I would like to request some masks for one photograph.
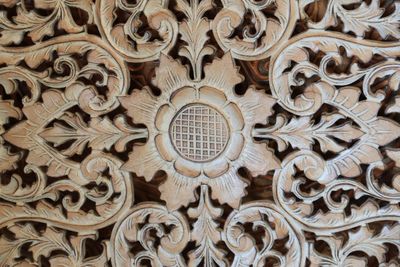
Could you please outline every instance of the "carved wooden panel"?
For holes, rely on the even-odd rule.
[[[0,0],[0,266],[369,266],[400,267],[400,0],[49,0]]]

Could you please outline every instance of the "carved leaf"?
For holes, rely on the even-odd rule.
[[[352,177],[360,174],[361,170],[360,163],[365,163],[367,164],[380,161],[382,157],[378,148],[379,147],[387,144],[399,137],[400,126],[392,121],[385,118],[376,117],[380,107],[379,103],[365,100],[366,101],[358,101],[360,91],[352,87],[346,87],[339,90],[339,93],[331,100],[341,108],[343,113],[362,126],[362,130],[366,133],[354,146],[347,150],[342,152],[338,157],[330,161],[329,164],[335,165],[334,169],[339,169],[341,174],[348,177]]]
[[[339,125],[333,125],[339,120],[345,117],[338,114],[332,115],[322,116],[321,120],[318,124],[314,125],[310,117],[292,118],[289,123],[284,117],[279,116],[275,126],[269,129],[261,129],[259,128],[255,130],[255,136],[261,138],[274,138],[278,143],[278,147],[279,151],[284,151],[289,143],[293,148],[304,149],[312,149],[312,145],[314,144],[314,140],[318,141],[323,152],[331,151],[335,152],[339,152],[345,149],[345,147],[337,143],[332,137],[348,142],[361,137],[364,133],[360,130],[351,124],[347,123]]]
[[[368,262],[366,258],[350,256],[351,254],[357,251],[367,254],[368,256],[377,258],[379,263],[384,263],[385,259],[385,254],[388,249],[385,244],[388,243],[392,244],[400,248],[400,242],[398,238],[400,234],[400,225],[397,224],[392,227],[385,226],[378,235],[374,235],[373,231],[364,226],[354,232],[349,232],[349,239],[345,244],[341,239],[329,238],[320,238],[320,240],[324,240],[331,248],[332,258],[328,258],[323,256],[318,253],[313,252],[312,261],[312,266],[360,266],[359,264],[365,265]]]
[[[26,229],[22,229],[22,231],[16,233],[16,237],[21,240],[21,239],[34,240],[31,245],[30,248],[33,254],[34,259],[37,261],[40,255],[44,255],[42,256],[48,257],[52,250],[57,249],[61,249],[65,251],[70,254],[73,253],[68,244],[63,233],[55,231],[51,228],[47,227],[44,233],[40,236],[36,233],[30,229],[27,231],[23,231]]]
[[[59,146],[69,141],[73,140],[73,143],[66,149],[61,152],[67,156],[71,156],[75,154],[81,154],[86,147],[86,145],[91,148],[96,150],[109,149],[115,144],[119,144],[117,150],[127,142],[133,139],[146,138],[147,135],[145,129],[128,129],[128,126],[120,125],[124,121],[118,120],[120,124],[114,125],[107,117],[103,118],[93,118],[89,123],[88,127],[79,114],[74,115],[66,112],[60,119],[66,122],[71,127],[67,127],[56,122],[53,127],[47,128],[39,134],[42,138]]]
[[[20,247],[24,244],[17,241],[19,240],[15,240],[11,241],[1,237],[0,242],[0,265],[2,266],[6,266],[15,263],[14,259],[19,257],[20,249]]]
[[[17,154],[14,154],[10,153],[6,147],[4,147],[0,142],[0,173],[2,173],[8,170],[10,170],[14,168],[17,162],[20,158],[21,157]]]
[[[179,26],[179,30],[182,35],[182,40],[186,42],[186,45],[181,48],[179,52],[180,56],[184,56],[190,60],[194,73],[195,79],[200,81],[201,75],[201,71],[202,60],[204,56],[212,54],[214,50],[211,46],[205,45],[208,39],[207,33],[210,29],[210,22],[201,16],[213,7],[212,1],[210,0],[201,1],[195,0],[190,1],[190,5],[186,0],[177,0],[177,9],[185,13],[187,20],[183,21]]]
[[[73,105],[73,103],[69,102],[60,91],[53,90],[49,90],[42,94],[43,103],[38,103],[23,108],[23,112],[28,119],[28,121],[24,121],[15,126],[4,135],[5,140],[19,147],[30,150],[29,154],[26,161],[37,166],[49,166],[47,173],[52,176],[58,177],[60,176],[67,175],[74,166],[68,163],[62,158],[60,156],[56,156],[50,148],[41,143],[36,135],[38,130],[39,129],[47,124],[49,119],[59,116],[62,111],[67,107]]]
[[[85,259],[84,250],[85,240],[94,237],[90,235],[72,236],[69,243],[64,232],[58,231],[48,226],[43,232],[38,232],[31,224],[21,225],[16,224],[9,227],[8,229],[15,234],[15,240],[11,241],[2,237],[0,240],[0,263],[16,263],[15,259],[17,259],[20,255],[20,250],[23,245],[28,245],[29,249],[32,253],[34,263],[40,263],[40,256],[50,257],[50,263],[54,266],[61,266],[65,267],[70,266],[107,266],[107,260],[104,249],[101,255],[87,259]],[[57,251],[63,251],[62,255],[49,256],[53,253],[57,253]],[[18,262],[19,266],[26,266],[27,262]]]
[[[39,41],[46,36],[54,36],[54,29],[56,26],[60,29],[64,30],[69,33],[75,33],[80,32],[85,28],[77,24],[71,14],[69,7],[79,8],[87,12],[88,18],[87,22],[91,23],[93,19],[92,9],[90,0],[84,0],[80,1],[74,0],[61,1],[57,0],[35,0],[34,4],[36,8],[48,10],[52,10],[49,16],[44,16],[40,15],[33,10],[29,10],[23,5],[17,5],[17,13],[10,21],[6,12],[0,12],[0,24],[2,28],[0,40],[0,44],[4,45],[8,45],[12,43],[19,44],[23,39],[25,32],[30,36],[34,42]],[[7,5],[13,5],[17,3],[7,3]]]
[[[360,7],[354,10],[347,11],[346,9],[342,8],[340,10],[337,14],[342,20],[344,23],[344,31],[347,32],[351,31],[359,36],[363,36],[365,32],[369,31],[371,28],[375,28],[384,39],[390,35],[396,38],[400,38],[400,32],[399,28],[400,22],[400,4],[398,3],[395,4],[395,9],[391,15],[382,18],[382,16],[385,10],[384,8],[380,8],[380,0],[373,0],[370,5],[364,2],[361,3]],[[346,2],[341,4],[347,4]]]
[[[395,9],[388,15],[384,15],[386,9],[380,7],[380,0],[372,0],[370,4],[368,4],[361,0],[330,0],[326,13],[323,19],[318,23],[310,23],[311,26],[319,29],[326,28],[330,26],[336,26],[338,23],[337,18],[341,19],[344,25],[343,32],[352,32],[359,36],[364,36],[366,32],[371,31],[369,30],[374,29],[379,33],[381,37],[385,38],[389,36],[392,36],[396,38],[400,38],[400,32],[399,28],[400,24],[400,4],[395,2]],[[360,4],[357,8],[349,10],[344,7],[346,5],[350,5],[353,4]],[[305,4],[309,4],[307,0]]]
[[[196,209],[193,208],[188,211],[188,215],[193,218],[197,218],[196,222],[193,225],[192,236],[192,240],[196,241],[197,248],[189,253],[189,258],[190,258],[188,266],[198,266],[203,261],[205,266],[214,266],[214,262],[218,266],[227,266],[227,263],[224,259],[225,253],[217,247],[217,243],[221,240],[221,231],[218,227],[218,225],[215,221],[215,219],[221,216],[222,210],[214,207],[213,206],[209,198],[208,187],[203,185],[201,188],[201,195],[199,205]]]
[[[23,225],[25,226],[15,225],[9,227],[9,230],[15,234],[16,241],[9,241],[4,238],[0,239],[1,244],[0,247],[0,253],[3,263],[11,261],[19,256],[19,250],[21,246],[27,243],[30,243],[30,249],[32,252],[34,260],[37,262],[40,256],[48,257],[52,251],[57,250],[62,250],[68,253],[72,253],[73,252],[70,248],[62,232],[58,232],[48,226],[44,232],[39,234],[30,224]]]
[[[0,98],[0,134],[3,133],[3,125],[7,123],[9,120],[9,118],[12,118],[21,119],[22,115],[22,114],[19,108],[18,108],[13,105],[13,101],[7,100],[1,100]],[[1,84],[3,83],[1,82],[0,82]]]

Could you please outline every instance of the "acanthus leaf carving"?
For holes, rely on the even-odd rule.
[[[5,131],[3,127],[6,123],[9,123],[10,118],[20,119],[22,116],[21,110],[13,105],[13,101],[7,100],[3,100],[2,101],[0,97],[0,134],[3,134]],[[0,173],[2,173],[9,170],[14,169],[17,162],[20,158],[20,155],[10,152],[8,147],[4,146],[4,141],[2,137],[0,137]]]
[[[335,142],[332,137],[348,142],[356,139],[365,134],[360,129],[348,123],[343,124],[338,126],[334,125],[337,121],[344,118],[344,116],[337,114],[323,116],[318,124],[314,124],[308,116],[292,119],[288,123],[286,118],[282,116],[277,117],[277,123],[271,128],[266,129],[262,128],[255,128],[253,136],[259,138],[271,138],[277,141],[279,151],[284,151],[290,143],[293,148],[304,149],[311,149],[315,141],[318,141],[322,151],[323,152],[331,151],[336,153],[344,150],[345,147]]]
[[[400,26],[400,4],[395,2],[395,8],[389,15],[385,15],[385,8],[380,6],[380,0],[372,0],[368,5],[366,2],[359,0],[340,0],[338,1],[330,0],[326,8],[326,12],[322,20],[316,23],[314,22],[309,22],[309,27],[316,29],[326,29],[331,26],[335,26],[339,25],[338,18],[343,22],[343,32],[352,32],[358,36],[363,36],[372,29],[376,30],[382,38],[386,38],[392,36],[396,38],[400,38],[399,24]],[[345,6],[351,5],[353,4],[359,4],[357,8],[349,10]]]
[[[400,246],[398,239],[395,236],[400,234],[399,231],[399,225],[397,224],[391,227],[385,226],[384,227],[379,234],[374,235],[373,231],[364,226],[354,232],[349,232],[348,242],[344,242],[343,239],[331,237],[321,237],[319,239],[327,243],[331,250],[331,258],[325,257],[316,252],[313,246],[311,248],[311,254],[312,262],[311,266],[351,266],[364,265],[368,262],[366,258],[362,258],[353,256],[351,254],[357,251],[361,251],[370,257],[376,257],[380,263],[385,262],[385,256],[384,256],[388,249],[385,244],[392,244],[398,247]]]
[[[182,36],[182,40],[186,42],[186,45],[180,48],[179,54],[187,58],[191,62],[191,66],[193,70],[195,80],[199,80],[201,77],[202,58],[208,55],[212,55],[214,52],[214,48],[206,43],[209,38],[207,34],[211,27],[210,23],[206,18],[201,18],[204,14],[204,13],[213,8],[213,4],[211,0],[201,1],[196,0],[189,3],[184,0],[179,0],[177,3],[177,9],[185,13],[187,20],[179,25],[179,31]]]
[[[82,154],[83,150],[87,147],[97,150],[109,149],[114,145],[117,151],[123,151],[127,143],[132,140],[139,139],[147,139],[147,133],[145,129],[135,128],[131,127],[126,123],[125,118],[121,116],[117,118],[112,123],[107,117],[103,118],[93,118],[87,126],[79,114],[74,115],[69,113],[63,113],[65,114],[58,119],[65,121],[70,127],[55,123],[53,127],[45,129],[38,134],[41,137],[45,140],[52,143],[56,146],[59,146],[68,141],[75,140],[73,144],[67,149],[62,151],[62,154],[69,156],[76,154]]]
[[[19,257],[22,246],[29,244],[29,251],[32,251],[33,262],[25,262],[28,264],[38,262],[39,257],[43,256],[49,258],[50,258],[49,263],[56,266],[94,266],[94,264],[99,264],[95,266],[105,266],[107,261],[105,251],[103,248],[103,254],[100,255],[91,259],[85,259],[84,250],[84,242],[89,238],[95,238],[95,235],[87,235],[71,237],[69,241],[64,232],[48,227],[43,232],[39,232],[30,224],[23,225],[15,225],[8,228],[8,230],[14,233],[18,241],[12,241],[4,239],[0,241],[2,244],[0,245],[1,251],[0,263],[3,265],[12,264],[15,266],[16,262],[12,260]],[[50,257],[50,254],[56,251],[62,251],[65,255],[62,254]]]
[[[46,16],[43,16],[30,9],[23,0],[6,3],[10,6],[15,4],[17,10],[16,15],[9,19],[5,11],[0,12],[0,18],[1,32],[0,45],[20,44],[26,34],[35,42],[40,41],[45,37],[55,35],[54,29],[55,27],[60,30],[64,30],[68,33],[78,33],[84,31],[84,27],[77,24],[71,14],[70,7],[81,9],[86,12],[88,25],[93,22],[92,2],[89,0],[69,0],[65,1],[53,0],[34,0],[34,6],[38,9],[51,10],[50,14]],[[0,3],[2,4],[9,1],[1,1]]]
[[[204,265],[209,266],[217,265],[218,266],[227,266],[228,264],[224,257],[226,253],[216,246],[218,242],[222,241],[221,230],[218,226],[218,223],[214,220],[222,216],[222,210],[213,206],[210,200],[207,186],[203,185],[201,188],[201,194],[199,204],[199,206],[188,211],[188,215],[192,218],[197,218],[196,222],[193,225],[193,229],[191,232],[191,239],[196,242],[196,249],[189,253],[189,261],[188,266],[199,266],[202,261],[204,261]]]
[[[65,175],[69,175],[77,180],[78,172],[78,164],[64,161],[62,157],[54,157],[55,151],[53,151],[40,140],[38,134],[38,129],[44,127],[47,122],[48,118],[59,115],[66,109],[73,105],[61,92],[53,90],[43,94],[43,103],[38,104],[27,107],[23,110],[29,120],[22,122],[5,134],[4,137],[7,141],[18,146],[31,151],[27,159],[28,163],[40,166],[44,165],[49,166],[47,173],[52,176],[59,177]]]

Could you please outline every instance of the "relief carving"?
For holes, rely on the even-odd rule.
[[[397,1],[361,0],[220,0],[84,0],[0,0],[0,266],[392,266],[400,266],[400,120],[398,114],[400,110],[400,5]]]

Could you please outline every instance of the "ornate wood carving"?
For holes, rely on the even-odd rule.
[[[0,0],[0,266],[317,266],[400,266],[400,1],[391,0],[106,0]]]

